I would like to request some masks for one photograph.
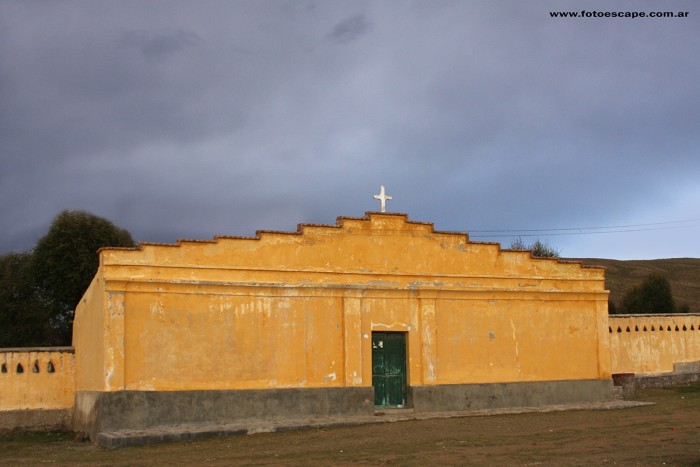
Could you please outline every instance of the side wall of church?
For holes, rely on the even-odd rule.
[[[73,343],[78,363],[75,373],[75,384],[76,390],[89,390],[98,391],[104,389],[104,382],[105,378],[104,365],[106,355],[114,351],[105,347],[107,337],[110,333],[110,328],[105,326],[109,318],[109,309],[106,305],[106,297],[104,276],[102,267],[100,267],[87,290],[83,296],[75,311],[73,327]]]
[[[613,373],[656,374],[660,373],[683,372],[695,364],[694,372],[700,373],[700,314],[671,314],[667,315],[611,315],[609,319],[609,330]]]
[[[70,419],[74,398],[74,349],[67,347],[55,348],[32,348],[0,349],[0,429],[27,428],[35,429],[46,428],[65,428],[70,426]]]

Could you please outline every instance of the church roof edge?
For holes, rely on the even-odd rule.
[[[408,213],[400,213],[372,211],[368,211],[362,216],[337,216],[335,224],[298,223],[296,231],[257,230],[255,236],[237,236],[217,235],[208,240],[188,239],[178,239],[173,243],[149,242],[139,242],[137,247],[102,247],[97,251],[108,250],[114,250],[137,251],[142,250],[144,246],[180,247],[184,243],[216,244],[220,240],[232,239],[237,240],[259,240],[264,234],[285,235],[304,235],[304,228],[310,227],[339,229],[343,227],[344,221],[369,221],[374,217],[402,217],[407,224],[429,226],[432,233],[440,235],[464,235],[468,243],[482,245],[498,245],[501,252],[530,252],[533,260],[554,260],[562,264],[572,264],[587,269],[605,269],[605,266],[582,264],[584,262],[574,259],[551,257],[535,257],[530,250],[517,250],[505,248],[501,248],[501,244],[497,242],[470,241],[468,232],[435,230],[433,222],[414,221],[409,219]]]

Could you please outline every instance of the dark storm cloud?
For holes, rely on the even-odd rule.
[[[357,14],[341,21],[335,25],[329,35],[330,38],[336,42],[341,43],[349,42],[357,39],[367,32],[369,29],[369,23],[364,14]]]
[[[185,48],[196,46],[201,39],[195,32],[182,30],[166,33],[154,33],[142,30],[140,31],[128,31],[121,34],[120,43],[127,47],[135,47],[139,49],[148,60],[157,61],[165,59],[169,56]]]
[[[449,230],[611,224],[698,217],[699,191],[693,187],[700,169],[697,147],[700,142],[700,64],[693,51],[700,49],[700,14],[692,15],[693,2],[668,2],[663,9],[692,10],[689,19],[625,20],[551,19],[548,10],[581,10],[577,2],[308,2],[248,1],[226,2],[66,2],[0,2],[0,64],[0,96],[0,212],[3,228],[0,251],[30,248],[41,230],[61,208],[86,209],[121,224],[142,240],[171,241],[178,237],[208,238],[217,234],[250,234],[257,229],[294,229],[297,222],[333,222],[337,215],[359,215],[376,207],[371,197],[382,183],[396,196],[389,208]],[[606,9],[648,10],[646,2],[608,2]]]

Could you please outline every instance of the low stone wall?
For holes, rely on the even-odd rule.
[[[49,429],[70,429],[72,408],[74,397],[74,352],[72,347],[56,347],[54,348],[10,348],[0,349],[0,429],[11,429],[15,428],[44,430]]]
[[[612,375],[614,385],[622,388],[622,396],[626,399],[630,399],[635,397],[637,389],[646,388],[661,388],[696,383],[700,382],[700,361],[694,362],[683,362],[674,364],[674,372],[637,374],[631,373],[621,373]]]
[[[37,431],[49,431],[53,430],[70,431],[71,425],[72,409],[27,409],[25,410],[20,410],[0,411],[0,431],[20,430]]]
[[[635,388],[656,388],[690,384],[700,382],[700,372],[696,373],[673,373],[650,375],[640,375],[635,377]]]

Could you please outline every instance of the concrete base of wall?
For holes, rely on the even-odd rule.
[[[678,362],[674,363],[674,373],[683,374],[690,374],[688,373],[700,374],[700,361],[693,361],[691,362]]]
[[[0,411],[0,430],[11,430],[15,429],[33,431],[46,431],[57,430],[66,431],[71,429],[71,419],[72,409],[36,409],[32,410],[29,409],[25,410]]]
[[[517,407],[535,407],[539,406],[590,402],[609,401],[613,400],[613,389],[612,380],[575,380],[573,381],[554,381],[480,384],[465,384],[430,386],[417,386],[410,388],[410,395],[415,412],[459,411]]]
[[[258,390],[184,391],[129,391],[107,392],[77,392],[73,422],[74,431],[85,433],[92,441],[97,442],[99,433],[123,430],[137,430],[160,426],[170,426],[200,424],[229,424],[244,420],[265,419],[275,420],[370,415],[374,413],[373,398],[373,388],[361,387],[335,388],[293,388]]]
[[[642,388],[658,388],[669,387],[678,385],[682,385],[700,382],[700,372],[698,373],[673,373],[650,375],[635,375],[635,386],[637,389]]]
[[[629,373],[613,374],[613,378],[614,384],[623,387],[623,396],[626,398],[633,398],[637,389],[644,388],[663,388],[700,382],[700,361],[694,361],[692,362],[678,362],[674,364],[674,371],[667,373],[641,374]]]
[[[295,388],[256,390],[186,391],[165,391],[77,392],[73,419],[73,430],[87,434],[93,442],[98,442],[101,434],[132,430],[145,430],[156,427],[236,424],[247,421],[264,420],[319,420],[330,417],[345,418],[374,416],[373,391],[372,387],[348,387],[344,388]],[[409,388],[409,399],[415,412],[445,412],[601,402],[613,400],[612,380],[584,380],[485,384],[418,386]]]

